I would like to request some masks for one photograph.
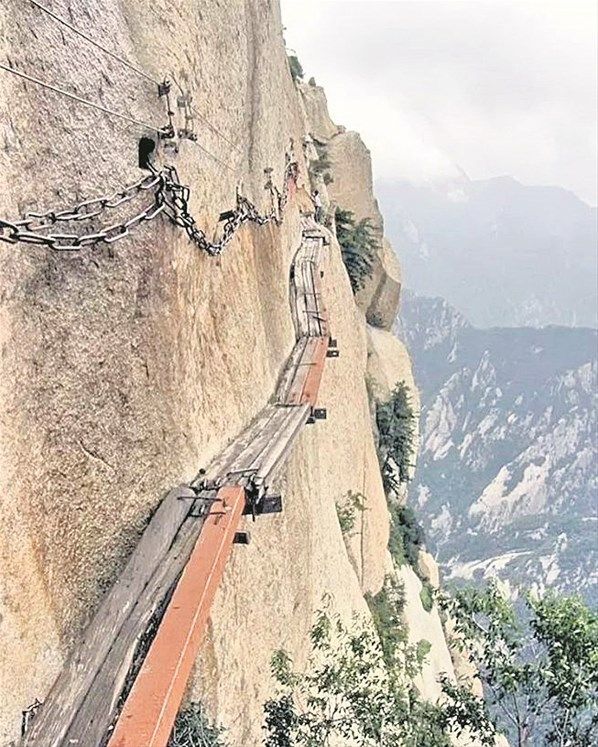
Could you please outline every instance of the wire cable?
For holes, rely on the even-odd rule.
[[[190,104],[190,107],[194,114],[216,134],[220,136],[227,143],[236,150],[240,152],[240,147],[226,136],[214,125],[201,114],[194,105]],[[171,78],[179,89],[184,96],[186,93],[172,72],[171,74]]]
[[[201,150],[212,158],[217,162],[233,173],[236,171],[228,164],[216,156],[204,147],[197,142],[197,140],[190,141],[197,146]]]
[[[17,76],[64,96],[90,107],[129,122],[154,131],[161,135],[164,134],[164,128],[160,128],[142,121],[107,108],[40,80],[15,69],[0,63],[0,68]],[[234,169],[197,142],[193,141],[197,147],[224,167],[233,173]]]
[[[29,1],[40,10],[48,15],[94,46],[133,71],[140,76],[146,79],[156,85],[160,85],[160,83],[142,70],[132,64],[122,57],[111,51],[97,42],[91,37],[79,29],[74,26],[65,19],[56,14],[37,0],[31,0]]]
[[[116,60],[147,80],[158,86],[162,85],[143,71],[97,42],[91,37],[51,10],[37,0],[28,0],[37,8],[112,58]],[[105,112],[138,124],[142,124],[160,133],[164,130],[153,127],[134,119],[110,110],[85,100],[25,75],[11,68],[6,67],[0,64],[2,68],[57,92]],[[228,138],[215,126],[199,113],[195,107],[191,105],[191,108],[199,119],[236,150],[240,148]],[[220,164],[231,171],[234,170],[227,164],[218,158],[208,150],[195,141],[199,148]],[[176,79],[172,76],[181,93],[185,93]],[[171,108],[169,104],[168,108],[169,112]]]
[[[85,105],[110,115],[140,126],[147,129],[150,129],[160,134],[164,132],[163,128],[160,128],[142,121],[107,108],[47,83],[20,71],[16,69],[0,63],[0,68],[15,75],[33,83]]]
[[[156,80],[123,58],[97,42],[91,37],[45,6],[38,0],[29,0],[33,5],[76,34],[112,58],[116,60],[130,69],[140,76],[160,87],[160,82]],[[240,150],[239,146],[222,133],[219,129],[208,120],[193,106],[190,107],[198,118],[232,147],[236,150]],[[228,165],[219,159],[202,146],[198,146],[218,162],[226,167],[230,169]],[[184,95],[185,92],[173,75],[173,79],[177,86]],[[114,112],[108,112],[118,116],[124,116]],[[44,85],[39,81],[32,81],[38,83]],[[95,106],[90,102],[86,102],[90,105]],[[83,101],[80,98],[75,100]],[[60,92],[68,95],[66,92]]]

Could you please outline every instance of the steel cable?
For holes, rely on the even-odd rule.
[[[154,84],[159,86],[160,82],[156,80],[139,68],[135,66],[119,55],[111,51],[97,42],[91,37],[84,32],[74,26],[65,19],[55,13],[37,0],[28,0],[34,5],[43,12],[47,14],[55,20],[66,27],[79,36],[112,58],[116,60],[133,71],[138,75],[148,80]]]
[[[68,21],[55,13],[37,0],[29,0],[33,5],[76,34],[109,56],[133,71],[133,72],[160,87],[161,83],[153,78],[142,70],[134,65],[124,58],[108,49],[96,41],[90,36],[73,25]],[[190,106],[197,117],[216,134],[235,149],[239,151],[239,147],[198,111],[195,106]],[[172,77],[180,91],[184,94],[184,91],[173,75]],[[208,154],[215,158],[210,152],[206,150]]]
[[[216,134],[219,136],[232,147],[239,152],[241,148],[225,135],[203,115],[199,112],[195,106],[191,104],[191,97],[184,90],[172,72],[171,77],[183,96],[188,96],[187,104],[200,121],[201,121]]]
[[[4,64],[0,62],[0,68],[19,77],[85,105],[108,114],[119,118],[147,129],[150,129],[160,134],[164,134],[165,128],[160,128],[124,114],[115,111],[66,91]]]

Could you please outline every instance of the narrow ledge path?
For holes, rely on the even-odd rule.
[[[326,357],[339,355],[329,333],[328,319],[322,296],[322,268],[329,240],[327,232],[311,219],[303,217],[300,245],[291,266],[290,289],[291,310],[297,339],[270,404],[237,436],[196,480],[171,490],[156,510],[121,575],[104,599],[22,740],[23,747],[166,747],[206,628],[210,608],[235,541],[246,541],[245,533],[237,531],[243,514],[256,515],[281,511],[281,497],[270,493],[270,488],[305,425],[325,416],[325,411],[316,407],[319,387]]]

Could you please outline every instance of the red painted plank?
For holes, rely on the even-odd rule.
[[[306,376],[300,400],[300,404],[307,404],[316,405],[321,380],[325,363],[328,345],[328,337],[311,338],[316,342],[310,367]]]
[[[178,582],[173,595],[108,743],[108,747],[164,747],[167,743],[184,695],[189,677],[205,631],[210,609],[232,548],[233,540],[245,503],[245,490],[239,486],[225,486],[218,491],[218,502],[213,504],[191,556]]]

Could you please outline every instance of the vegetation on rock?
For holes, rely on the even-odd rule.
[[[362,512],[366,510],[365,504],[366,500],[362,493],[349,491],[344,498],[342,502],[337,502],[335,505],[340,527],[343,534],[351,532],[354,528],[358,512]]]
[[[422,583],[422,588],[420,592],[420,599],[423,609],[428,612],[431,612],[434,604],[434,592],[433,588],[430,583],[426,579]]]
[[[297,56],[293,54],[289,54],[288,58],[290,70],[293,81],[296,82],[303,79],[304,73],[302,66]]]
[[[494,732],[491,722],[485,720],[483,702],[466,689],[452,683],[448,702],[435,705],[421,699],[413,686],[413,678],[419,673],[430,650],[430,642],[423,640],[416,645],[409,644],[404,624],[401,620],[402,590],[387,578],[383,590],[369,601],[375,625],[374,629],[366,620],[355,618],[351,626],[345,625],[338,616],[319,611],[311,633],[312,653],[303,672],[295,670],[291,657],[284,651],[277,651],[272,660],[272,673],[279,687],[279,694],[265,704],[266,747],[324,747],[344,739],[359,747],[450,747],[452,733],[467,729],[479,739],[478,743],[489,747],[494,744]],[[475,727],[478,720],[482,728]]]
[[[396,565],[408,564],[419,574],[419,551],[423,547],[425,539],[424,532],[416,517],[412,507],[401,505],[396,501],[390,501],[389,508],[391,520],[389,543],[389,551]]]
[[[342,258],[348,273],[353,293],[357,292],[363,288],[366,280],[372,276],[373,270],[373,264],[378,245],[370,219],[365,218],[356,223],[353,212],[336,207],[335,216],[336,235],[341,249]]]
[[[265,704],[266,747],[323,747],[344,739],[362,747],[399,747],[403,745],[423,747],[449,747],[450,741],[445,733],[440,709],[421,700],[410,683],[420,668],[416,647],[408,645],[404,640],[397,640],[395,647],[384,655],[378,634],[363,621],[356,619],[352,626],[346,626],[338,617],[319,612],[311,633],[312,653],[304,672],[294,670],[292,660],[286,652],[278,651],[272,659],[272,671],[280,690],[278,696]]]
[[[413,465],[417,424],[406,383],[402,380],[396,386],[389,399],[376,404],[376,423],[378,431],[378,454],[385,491],[389,493],[398,490],[402,484],[410,481],[410,471]]]
[[[506,732],[512,744],[522,747],[539,744],[549,744],[561,747],[586,747],[598,743],[598,616],[578,597],[563,597],[552,592],[539,599],[527,594],[521,604],[515,604],[504,596],[495,584],[482,589],[469,588],[457,591],[453,597],[444,597],[443,605],[455,623],[455,644],[468,655],[475,666],[485,691],[486,701],[483,711],[477,714],[477,719],[487,719],[493,726]],[[450,683],[444,683],[445,692],[450,696]]]
[[[312,182],[321,177],[325,185],[327,185],[333,182],[333,178],[331,174],[331,163],[328,157],[327,149],[325,145],[317,143],[313,143],[318,155],[317,159],[310,161],[309,166],[309,175]]]
[[[178,714],[174,728],[167,747],[227,747],[222,738],[223,730],[212,724],[206,715],[201,703],[193,702]]]
[[[376,595],[366,594],[365,598],[371,613],[374,626],[379,636],[383,659],[388,667],[392,666],[395,658],[395,653],[399,646],[407,642],[407,631],[402,619],[405,601],[404,587],[394,576],[386,575],[382,589]]]

